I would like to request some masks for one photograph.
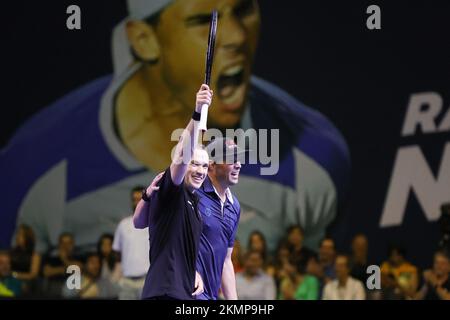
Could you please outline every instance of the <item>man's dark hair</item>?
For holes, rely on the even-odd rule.
[[[346,265],[349,270],[353,269],[352,268],[352,265],[350,257],[346,254],[340,253],[336,255],[336,257],[335,262],[338,258],[342,258],[342,257],[346,259]]]
[[[64,232],[59,235],[59,239],[58,242],[60,243],[63,238],[66,237],[70,237],[73,241],[74,239],[74,237],[72,233],[68,232]]]
[[[406,258],[406,250],[404,246],[399,244],[390,244],[388,250],[388,257],[390,257],[394,251],[401,255],[404,258]]]
[[[434,256],[438,256],[438,255],[443,257],[450,261],[450,256],[448,251],[444,249],[441,249],[437,250],[434,254]]]
[[[288,235],[293,231],[297,229],[298,230],[303,234],[301,235],[304,235],[304,231],[303,227],[299,224],[294,224],[296,225],[292,225],[288,227],[287,232]]]

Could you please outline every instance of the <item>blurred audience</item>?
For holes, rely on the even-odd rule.
[[[388,252],[388,260],[383,263],[381,267],[381,280],[383,299],[390,300],[407,299],[411,299],[415,297],[418,286],[418,268],[406,260],[406,251],[402,246],[396,245],[390,245]]]
[[[316,257],[317,255],[315,252],[308,248],[303,245],[304,236],[304,232],[303,228],[299,225],[294,225],[289,227],[287,231],[287,244],[288,244],[291,257],[297,261],[296,263],[303,267],[306,267],[310,259]]]
[[[353,239],[351,245],[351,252],[352,250],[351,259],[351,276],[356,279],[360,280],[362,283],[366,283],[368,276],[367,271],[368,265],[369,267],[368,260],[368,241],[367,237],[363,234],[357,234]]]
[[[283,278],[281,279],[279,299],[284,300],[317,300],[319,297],[319,281],[315,276],[306,274],[304,265],[298,261],[295,257],[291,257],[288,261],[283,264]]]
[[[423,278],[424,282],[422,287],[417,294],[415,298],[421,300],[450,300],[450,258],[448,252],[441,250],[434,253],[434,259],[433,266],[431,270],[425,270],[423,274]]]
[[[92,253],[87,256],[81,277],[80,284],[81,284],[80,289],[70,289],[66,286],[63,285],[62,296],[66,298],[91,299],[113,299],[117,297],[117,290],[108,279],[102,277],[101,274],[102,269],[100,256],[96,253]]]
[[[268,250],[264,234],[256,230],[251,233],[245,255],[238,239],[234,242],[232,260],[236,275],[237,289],[239,299],[266,300],[274,299],[291,300],[344,300],[385,299],[450,300],[450,261],[448,252],[439,250],[435,253],[432,268],[419,275],[418,268],[406,259],[406,252],[400,245],[390,246],[387,259],[381,266],[381,290],[370,290],[365,285],[369,276],[367,269],[369,265],[369,240],[364,234],[356,234],[352,239],[349,256],[337,254],[334,240],[329,237],[322,239],[318,254],[303,245],[304,231],[300,225],[292,225],[286,232],[273,255]],[[117,225],[115,235],[105,233],[98,239],[96,252],[85,255],[76,255],[77,249],[73,235],[69,233],[60,234],[58,246],[42,257],[35,251],[35,236],[33,231],[28,225],[19,225],[17,230],[13,247],[8,251],[0,251],[0,298],[51,298],[86,299],[140,299],[146,273],[149,267],[149,257],[148,228],[139,230],[134,227],[131,214]],[[67,268],[74,264],[81,268],[81,289],[70,290],[65,284],[68,277]],[[142,187],[138,186],[132,190],[131,197],[133,210],[141,198]]]
[[[9,298],[20,297],[22,290],[22,285],[21,281],[13,277],[11,270],[11,259],[9,251],[0,251],[0,298]]]
[[[75,254],[75,243],[73,235],[69,233],[64,233],[60,235],[56,252],[50,252],[44,259],[43,275],[45,280],[44,291],[49,297],[56,298],[62,297],[61,296],[62,289],[65,284],[68,275],[66,272],[67,268],[72,265],[76,265],[82,268],[82,263],[79,258]]]
[[[263,270],[263,258],[261,252],[256,250],[251,250],[245,254],[243,271],[236,275],[236,279],[238,298],[242,300],[274,300],[276,297],[276,289],[274,279]]]
[[[113,243],[113,235],[109,234],[103,234],[100,238],[97,244],[97,253],[100,258],[101,262],[101,276],[106,279],[110,280],[112,282],[117,282],[120,277],[120,269],[118,265],[118,256],[116,252],[114,252],[112,247]]]
[[[366,293],[362,282],[350,276],[350,260],[348,256],[340,254],[336,256],[335,265],[336,279],[329,282],[325,285],[323,292],[323,300],[366,300]]]
[[[142,291],[144,284],[146,275],[150,265],[149,256],[149,237],[148,228],[142,229],[135,229],[133,221],[133,214],[136,207],[141,199],[143,186],[138,186],[132,189],[131,193],[132,213],[120,222],[115,232],[113,244],[113,249],[120,255],[120,263],[117,264],[118,272],[121,276],[118,283],[120,287],[119,300],[140,300]]]
[[[253,231],[250,235],[248,240],[247,249],[249,251],[256,251],[260,252],[263,260],[263,268],[265,269],[269,263],[268,258],[268,251],[265,237],[264,236],[260,231]]]
[[[33,231],[29,226],[22,224],[17,229],[14,246],[10,253],[12,275],[17,279],[22,281],[23,285],[23,295],[31,295],[37,293],[38,282],[37,281],[39,276],[41,265],[41,255],[35,251],[35,235]]]

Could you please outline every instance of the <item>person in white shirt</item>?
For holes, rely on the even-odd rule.
[[[366,295],[365,290],[362,282],[350,276],[350,262],[349,258],[345,255],[338,255],[335,260],[336,279],[326,284],[323,293],[322,300],[366,300]]]
[[[274,279],[265,272],[262,268],[263,264],[263,260],[261,252],[253,250],[246,253],[244,264],[244,270],[236,275],[236,282],[238,297],[242,300],[274,300],[276,296],[276,288]]]
[[[142,229],[137,229],[134,227],[132,214],[119,223],[114,235],[113,250],[120,252],[121,260],[117,267],[122,276],[119,281],[119,300],[140,300],[143,286],[145,281],[145,277],[150,265],[149,254],[148,228]],[[132,200],[132,212],[133,213],[138,202],[140,201],[144,187],[138,186],[133,189],[131,194]]]

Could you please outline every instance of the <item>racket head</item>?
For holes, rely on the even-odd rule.
[[[208,44],[206,56],[205,82],[208,86],[210,85],[211,75],[214,55],[214,51],[216,38],[217,26],[218,18],[218,14],[217,10],[213,10],[211,17],[209,32],[208,40]]]

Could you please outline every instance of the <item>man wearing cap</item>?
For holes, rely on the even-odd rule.
[[[207,300],[217,300],[220,287],[226,300],[237,300],[235,275],[231,257],[240,216],[240,205],[236,197],[231,193],[230,188],[238,183],[241,166],[241,162],[246,151],[239,148],[231,138],[217,138],[207,145],[207,150],[210,157],[210,163],[207,176],[203,184],[197,191],[199,199],[199,210],[202,216],[203,224],[199,247],[199,253],[196,265],[204,284],[204,292],[196,299]],[[136,228],[142,229],[148,227],[148,217],[151,211],[150,205],[142,200],[136,208],[133,219]],[[152,188],[159,180],[161,176],[157,176],[146,193],[151,194],[158,188]]]
[[[23,222],[31,225],[36,231],[38,251],[42,251],[55,244],[60,231],[69,230],[76,235],[76,241],[88,249],[94,245],[99,235],[113,230],[128,207],[126,192],[136,184],[146,184],[170,162],[169,154],[175,143],[169,143],[173,130],[183,127],[190,115],[191,98],[198,83],[202,82],[209,16],[214,7],[220,13],[211,87],[216,95],[209,114],[208,125],[220,129],[233,128],[280,129],[279,172],[270,176],[260,176],[261,163],[245,165],[240,173],[240,183],[233,189],[241,203],[242,213],[238,235],[245,240],[254,228],[262,231],[267,238],[269,249],[273,249],[288,225],[301,224],[305,230],[305,245],[315,249],[327,226],[336,218],[338,204],[342,204],[348,180],[350,164],[346,143],[340,133],[323,115],[304,105],[276,86],[251,75],[251,67],[259,38],[260,19],[256,0],[157,0],[128,0],[129,16],[113,31],[113,51],[114,75],[101,78],[66,96],[34,117],[20,129],[0,155],[0,192],[12,194],[0,204],[5,223],[0,226],[0,243],[10,243],[16,225]]]

